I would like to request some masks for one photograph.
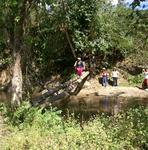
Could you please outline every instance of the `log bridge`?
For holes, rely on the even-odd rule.
[[[79,77],[77,76],[68,81],[63,84],[61,84],[53,88],[47,88],[43,90],[39,93],[37,94],[38,96],[33,97],[31,101],[31,104],[34,106],[38,106],[46,108],[50,107],[51,105],[54,106],[61,107],[68,103],[68,100],[69,102],[71,96],[76,95],[80,92],[83,87],[83,86],[89,75],[89,73],[87,70],[86,73],[85,71],[81,77]]]

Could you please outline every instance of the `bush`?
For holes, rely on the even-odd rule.
[[[133,76],[129,75],[131,76],[128,76],[128,81],[131,85],[135,85],[142,84],[143,76],[142,74],[138,74],[140,75]]]
[[[96,149],[101,150],[117,150],[121,149],[124,150],[128,149],[133,150],[140,150],[148,148],[147,141],[147,133],[148,129],[147,125],[148,117],[148,108],[143,107],[131,109],[125,113],[122,113],[115,116],[106,116],[104,115],[98,116],[94,119],[88,122],[83,124],[83,131],[79,124],[75,119],[68,119],[64,121],[61,115],[61,112],[51,108],[50,110],[44,110],[32,107],[30,107],[25,103],[12,114],[14,115],[6,116],[10,113],[4,113],[7,118],[7,122],[11,125],[11,133],[7,136],[2,139],[5,144],[5,149],[18,150],[29,149],[34,150],[38,150],[42,149],[46,150],[53,149],[61,149],[65,150],[70,149],[88,149],[92,150]]]

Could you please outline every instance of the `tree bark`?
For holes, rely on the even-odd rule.
[[[74,58],[76,58],[75,50],[74,49],[71,42],[68,31],[67,30],[66,28],[65,31],[66,37],[72,52]]]
[[[20,54],[23,49],[23,39],[25,34],[25,30],[26,26],[25,27],[26,22],[26,18],[28,14],[29,8],[31,4],[32,0],[28,1],[29,0],[24,0],[20,3],[22,4],[21,7],[18,7],[19,11],[18,12],[18,16],[20,16],[20,19],[17,23],[14,19],[13,21],[15,22],[13,38],[12,44],[13,54],[13,59],[14,61],[12,73],[12,96],[11,101],[12,107],[15,107],[20,106],[22,99],[22,90],[23,84],[22,75],[21,60],[21,56]]]
[[[22,77],[21,62],[21,57],[19,53],[16,53],[16,55],[14,63],[13,71],[12,84],[12,98],[11,102],[12,106],[16,107],[19,106],[20,106],[22,98],[22,82],[23,84]]]
[[[52,88],[45,89],[39,93],[36,93],[32,98],[31,104],[34,106],[40,106],[45,107],[46,105],[46,107],[50,105],[51,104],[53,106],[58,106],[56,107],[60,106],[60,107],[64,105],[69,101],[71,96],[73,95],[77,95],[79,93],[83,86],[89,75],[89,72],[85,72],[81,77],[82,78],[74,78],[74,79],[69,81],[63,85],[58,87]],[[60,89],[63,89],[64,91],[60,93],[59,94]],[[72,86],[72,90],[71,88]]]

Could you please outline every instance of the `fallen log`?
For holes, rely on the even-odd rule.
[[[81,90],[83,86],[89,75],[89,72],[85,72],[77,81],[77,86],[73,89],[75,90],[70,91],[70,95],[77,95]]]
[[[52,88],[48,89],[44,89],[44,90],[40,92],[35,94],[32,98],[31,103],[36,105],[37,104],[38,104],[43,101],[48,97],[50,96],[54,96],[55,93],[59,91],[59,89],[57,88]]]
[[[67,92],[63,92],[57,95],[50,96],[45,98],[43,101],[43,98],[41,102],[41,100],[39,101],[32,101],[32,105],[35,106],[39,106],[43,108],[49,108],[51,105],[57,107],[63,107],[70,99],[69,100],[70,96]]]
[[[79,93],[83,86],[89,75],[89,72],[84,72],[82,76],[80,77],[76,77],[73,79],[72,79],[69,81],[54,88],[51,88],[45,89],[39,93],[36,94],[36,96],[32,97],[32,102],[31,100],[32,105],[39,106],[37,105],[47,106],[52,104],[53,105],[61,105],[65,104],[66,100],[68,103],[68,99],[69,99],[71,95],[77,95]]]

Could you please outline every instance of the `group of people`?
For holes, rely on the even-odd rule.
[[[80,59],[82,58],[78,57],[74,65],[76,72],[76,73],[78,76],[82,76],[82,74],[85,69],[85,62]],[[106,69],[107,68],[103,68],[101,73],[102,81],[102,86],[105,86],[106,87],[108,83],[108,80],[109,74]],[[118,85],[117,81],[118,79],[119,73],[114,66],[112,73],[113,85],[113,86],[117,86]],[[92,72],[94,70],[91,69],[90,71]]]
[[[103,68],[100,74],[101,78],[101,80],[102,86],[106,87],[108,84],[108,80],[111,75],[112,81],[112,86],[118,86],[118,82],[119,74],[118,70],[114,67],[110,75],[106,68]],[[77,60],[74,65],[76,72],[77,75],[81,77],[83,72],[85,69],[85,62],[80,59],[82,58],[78,57]],[[144,89],[148,88],[148,69],[144,69],[143,72],[144,76],[144,80],[142,84],[142,88]],[[93,70],[90,70],[91,73]]]
[[[110,75],[106,69],[107,68],[103,68],[101,74],[100,74],[102,81],[102,86],[106,87],[108,83],[108,78],[109,80]],[[118,86],[118,83],[119,73],[115,67],[114,67],[111,73],[112,81],[112,86]]]

